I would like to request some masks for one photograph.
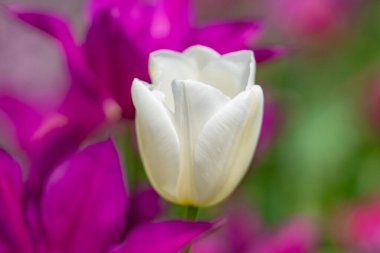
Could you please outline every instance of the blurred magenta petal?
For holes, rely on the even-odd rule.
[[[263,62],[268,61],[272,59],[286,55],[288,52],[289,54],[289,48],[288,48],[281,46],[271,46],[264,48],[255,48],[254,52],[255,54],[255,58],[257,62]]]
[[[105,14],[112,13],[104,11],[103,15],[98,15],[90,29],[88,35],[90,39],[90,44],[88,38],[82,49],[74,40],[71,34],[70,30],[65,21],[56,15],[34,12],[25,12],[16,8],[11,8],[16,16],[27,23],[43,31],[58,40],[64,49],[66,56],[71,76],[72,85],[61,107],[70,117],[74,117],[75,112],[78,111],[82,114],[91,114],[90,118],[97,114],[107,116],[101,119],[113,121],[120,119],[123,113],[128,117],[133,117],[134,111],[131,101],[129,88],[132,77],[127,69],[136,69],[136,63],[129,60],[133,51],[128,45],[124,45],[125,40],[115,31],[116,27],[122,24],[112,21],[113,16],[109,16],[107,24]],[[115,47],[109,45],[117,42],[121,46],[121,50],[111,50]],[[128,110],[123,111],[117,107],[121,104]],[[122,61],[129,64],[121,66]],[[118,57],[121,61],[117,61],[113,57]],[[111,74],[107,70],[114,70]],[[126,76],[127,80],[123,80],[123,76]],[[130,51],[123,52],[124,48]],[[76,108],[69,111],[67,108]],[[104,65],[110,62],[110,66]],[[80,106],[86,103],[86,107]],[[118,85],[111,85],[116,82]],[[134,57],[136,60],[140,57]],[[87,53],[88,59],[85,58]],[[74,97],[72,93],[76,93]],[[118,30],[122,33],[121,29]],[[109,103],[115,101],[115,103]]]
[[[257,39],[261,36],[262,28],[262,24],[258,21],[238,21],[234,22],[226,22],[210,24],[205,25],[201,27],[195,28],[191,33],[191,40],[190,44],[199,44],[207,46],[212,48],[222,54],[228,53],[232,51],[250,48],[250,43]]]
[[[155,11],[154,11],[151,23],[150,31],[153,39],[159,40],[165,38],[167,38],[174,42],[183,40],[183,39],[189,32],[189,28],[192,20],[191,5],[190,7],[191,1],[189,0],[156,0]],[[171,43],[168,40],[167,43]]]
[[[163,211],[163,205],[162,200],[156,192],[151,188],[142,188],[144,189],[139,189],[136,193],[131,196],[130,201],[130,207],[128,213],[128,229],[134,228],[133,227],[138,224],[141,224],[152,221],[155,218]]]
[[[26,182],[27,193],[32,197],[37,197],[40,195],[42,186],[53,169],[64,159],[76,151],[87,135],[80,127],[68,121],[68,119],[62,115],[57,114],[46,118],[46,119],[40,126],[41,135],[39,135],[39,131],[32,137],[30,145],[28,148],[28,156],[30,163],[29,176]],[[53,126],[44,133],[43,130],[45,124],[50,124],[49,121],[53,121]]]
[[[88,14],[90,15],[91,19],[97,15],[99,11],[104,11],[104,9],[108,9],[114,7],[118,8],[119,9],[127,9],[127,7],[132,5],[137,0],[89,0],[88,3]]]
[[[95,0],[90,2],[90,11],[92,20],[96,17],[98,13],[107,9],[119,15],[125,30],[129,37],[131,43],[143,53],[143,58],[145,62],[148,56],[151,51],[168,47],[172,49],[181,50],[184,39],[188,34],[190,22],[190,10],[189,6],[190,2],[187,0],[154,0],[150,2],[146,1],[131,0],[127,1],[115,0],[111,1]],[[139,40],[144,43],[138,43]]]
[[[347,249],[352,249],[356,252],[375,253],[380,251],[380,200],[375,196],[367,200],[352,204],[351,206],[347,206],[342,209],[335,218],[334,222],[332,223],[332,227],[334,234],[333,235],[340,245],[341,245]]]
[[[46,13],[27,11],[17,6],[11,6],[10,11],[21,20],[38,29],[44,33],[56,39],[60,44],[64,50],[67,60],[71,76],[69,83],[73,85],[68,85],[67,93],[62,95],[62,103],[56,108],[48,108],[54,114],[57,110],[69,118],[70,122],[74,122],[79,125],[79,121],[83,124],[82,128],[87,128],[83,131],[90,131],[105,118],[100,119],[103,110],[98,109],[96,101],[97,100],[97,96],[96,92],[92,91],[91,83],[92,77],[84,61],[81,49],[76,44],[69,28],[65,20],[57,15]],[[83,119],[83,115],[87,115],[86,120]],[[96,117],[96,123],[94,120]]]
[[[56,42],[52,40],[37,30],[30,27],[26,27],[24,23],[15,18],[5,7],[0,5],[0,56],[0,93],[15,97],[33,105],[42,111],[51,111],[60,103],[66,87],[66,72],[65,63],[62,59],[62,52]]]
[[[24,11],[18,7],[12,7],[11,10],[18,18],[42,31],[56,39],[61,45],[64,50],[68,64],[71,78],[70,82],[71,84],[65,97],[60,107],[70,118],[78,111],[82,114],[90,114],[90,123],[95,114],[102,114],[102,111],[97,111],[101,105],[97,106],[99,95],[94,89],[93,84],[95,78],[90,71],[85,61],[81,48],[77,45],[65,20],[56,15],[46,13]],[[76,107],[68,111],[67,107]]]
[[[18,18],[35,27],[58,40],[61,44],[66,54],[73,84],[69,88],[67,94],[63,96],[63,102],[56,108],[50,108],[51,113],[42,115],[37,112],[36,109],[20,101],[4,96],[0,100],[0,110],[4,111],[13,124],[17,137],[17,141],[27,154],[30,165],[30,170],[27,185],[29,195],[39,195],[41,186],[44,181],[54,166],[68,155],[76,151],[79,146],[104,120],[103,108],[99,105],[97,95],[89,86],[91,77],[83,61],[80,49],[76,44],[65,21],[58,16],[42,13],[24,11],[18,7],[12,7],[11,10]]]
[[[261,222],[252,210],[246,207],[239,206],[229,211],[226,216],[224,224],[220,229],[196,242],[192,248],[192,252],[197,253],[229,253],[238,252],[245,253],[257,241],[260,236],[261,230]]]
[[[105,252],[110,245],[120,240],[124,231],[128,198],[117,152],[111,141],[106,141],[91,146],[72,157],[53,172],[46,186],[42,201],[42,214],[44,225],[48,234],[49,243],[52,251],[64,249],[71,253],[80,252]]]
[[[247,252],[252,253],[305,253],[312,252],[315,247],[316,242],[315,240],[316,236],[314,227],[310,220],[304,218],[300,218],[291,221],[274,234],[269,236],[265,239],[258,243],[258,245],[255,245]]]
[[[0,149],[0,252],[9,253],[53,253],[66,252],[70,253],[141,252],[176,252],[195,239],[215,227],[214,223],[202,222],[168,221],[152,223],[151,220],[156,216],[160,209],[157,197],[150,189],[142,191],[135,195],[132,202],[128,195],[124,177],[117,152],[111,140],[107,140],[89,146],[82,151],[72,155],[66,160],[54,169],[46,181],[40,181],[39,188],[43,189],[41,200],[31,199],[24,195],[28,190],[24,188],[21,178],[21,170],[17,163],[7,154]],[[127,225],[128,212],[137,219],[133,221],[133,228]],[[149,237],[149,243],[145,242]]]
[[[207,222],[190,222],[178,220],[179,221],[165,221],[153,223],[149,223],[140,226],[130,232],[122,246],[111,252],[113,253],[139,253],[143,252],[148,253],[175,253],[206,232],[213,228],[214,224]],[[149,237],[149,243],[146,242]]]
[[[193,253],[229,253],[231,252],[228,244],[221,236],[219,231],[217,231],[213,233],[206,236],[200,240],[198,241],[192,246],[191,251]]]
[[[193,17],[191,16],[192,12],[191,4],[192,4],[191,0],[156,0],[152,2],[161,9],[162,7],[162,10],[165,14],[170,22],[170,23],[174,24],[177,23],[179,24],[175,24],[179,27],[188,27],[190,24],[190,22]],[[179,30],[181,29],[176,29]]]
[[[114,115],[112,115],[112,111],[105,109],[106,115],[110,121],[118,121],[123,116],[127,118],[134,118],[134,112],[130,91],[133,78],[138,77],[147,80],[146,71],[141,67],[148,64],[143,60],[144,56],[140,55],[136,48],[126,36],[119,14],[115,13],[118,9],[104,9],[95,15],[92,23],[87,33],[84,47],[87,59],[87,64],[96,76],[96,80],[93,87],[101,96],[100,98],[104,106],[107,106],[107,101],[113,101],[115,106]]]
[[[102,105],[98,103],[98,99],[97,95],[95,91],[87,87],[73,84],[70,88],[65,96],[63,101],[58,109],[58,113],[64,115],[74,124],[85,133],[90,134],[98,127],[103,125],[105,118],[104,111]]]
[[[36,12],[32,12],[27,10],[23,11],[23,8],[15,6],[10,7],[10,11],[15,14],[18,18],[31,25],[37,28],[55,38],[62,43],[62,45],[68,54],[73,53],[73,48],[75,48],[75,44],[69,28],[64,20],[56,15],[53,15],[48,13]]]
[[[40,114],[30,106],[17,99],[16,98],[4,95],[0,95],[0,111],[4,113],[9,120],[10,126],[9,126],[16,135],[17,140],[13,140],[23,148],[27,149],[30,141],[31,136],[32,136],[38,127],[42,120],[42,115]]]
[[[31,239],[29,236],[26,224],[23,215],[23,206],[21,174],[21,170],[17,163],[6,153],[0,149],[0,225],[0,249],[4,248],[4,252],[15,253],[19,252],[32,253],[32,246]]]
[[[252,209],[245,205],[241,205],[229,211],[226,216],[226,222],[224,226],[213,234],[202,239],[194,244],[193,253],[233,253],[237,252],[242,253],[309,253],[315,248],[316,238],[316,233],[314,224],[310,219],[301,217],[290,221],[284,226],[282,226],[274,231],[270,231],[264,226],[263,222]]]
[[[10,127],[16,135],[9,146],[15,145],[22,148],[22,153],[26,153],[29,166],[29,176],[27,180],[27,194],[34,197],[39,196],[41,185],[54,167],[67,156],[75,151],[93,129],[93,126],[84,127],[87,124],[91,124],[91,117],[84,119],[82,114],[80,117],[85,123],[76,122],[72,116],[56,113],[44,115],[36,111],[36,109],[12,97],[4,95],[0,97],[0,111],[4,113],[9,120]],[[78,109],[72,108],[73,112],[77,112]]]
[[[42,31],[56,39],[60,42],[64,50],[66,55],[69,56],[69,65],[76,65],[79,60],[80,55],[73,37],[69,28],[66,21],[62,18],[57,15],[52,14],[48,13],[36,12],[29,11],[17,6],[10,7],[11,12],[15,15],[21,20],[38,29]]]
[[[240,206],[235,208],[229,213],[227,218],[225,234],[227,238],[230,245],[230,252],[245,252],[258,238],[260,234],[262,227],[261,221],[254,210],[251,209],[246,206]]]

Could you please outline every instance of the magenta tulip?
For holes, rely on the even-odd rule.
[[[158,197],[151,190],[136,196],[142,197],[131,202],[116,149],[110,139],[90,146],[71,156],[55,168],[41,188],[43,189],[39,200],[29,199],[24,187],[21,170],[16,161],[3,151],[0,151],[0,224],[0,251],[10,253],[49,253],[53,252],[88,253],[129,252],[127,253],[150,252],[171,253],[179,250],[211,228],[213,224],[206,222],[189,222],[177,220],[167,221],[151,221],[159,209],[157,205]],[[128,225],[130,219],[136,222],[132,226]],[[146,216],[146,210],[150,207],[150,213]],[[146,243],[146,238],[150,238],[150,243]]]

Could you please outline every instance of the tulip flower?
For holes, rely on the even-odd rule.
[[[253,49],[252,43],[260,37],[262,26],[259,21],[231,21],[217,22],[200,26],[194,26],[194,22],[191,17],[196,15],[190,12],[190,3],[186,0],[158,0],[151,3],[135,0],[126,1],[122,0],[91,0],[89,10],[88,29],[83,42],[76,42],[65,20],[57,15],[47,13],[30,11],[17,7],[11,7],[12,12],[21,20],[39,29],[58,40],[64,49],[72,81],[78,96],[72,96],[67,101],[69,109],[73,107],[83,115],[88,113],[88,109],[77,106],[84,96],[88,97],[84,100],[91,100],[94,110],[104,116],[104,122],[116,122],[123,118],[134,119],[134,109],[132,105],[130,90],[134,76],[148,82],[148,73],[147,69],[148,57],[151,52],[160,49],[183,50],[193,44],[202,44],[213,48],[221,53],[244,49]],[[266,61],[284,53],[283,47],[272,47],[254,48],[257,62]]]
[[[255,67],[255,62],[251,51],[242,51],[221,55],[212,49],[201,46],[193,46],[180,53],[168,50],[159,50],[150,55],[150,71],[153,82],[151,86],[137,79],[133,83],[132,94],[137,113],[136,120],[137,135],[140,152],[147,174],[154,188],[167,200],[183,205],[202,206],[208,206],[216,204],[226,198],[236,187],[246,172],[253,156],[259,135],[263,113],[263,94],[260,86],[254,85]]]
[[[0,229],[0,251],[12,253],[46,253],[50,252],[91,253],[100,253],[115,252],[119,253],[150,252],[169,253],[178,251],[192,240],[211,228],[213,224],[206,222],[188,222],[177,220],[152,222],[150,219],[154,217],[159,209],[157,205],[158,198],[151,191],[136,195],[138,198],[131,202],[126,187],[117,152],[111,141],[107,140],[90,146],[72,156],[55,168],[43,187],[43,193],[39,202],[35,205],[28,205],[25,195],[20,166],[4,151],[0,150],[0,221],[2,225]],[[128,225],[129,220],[135,221],[132,227]],[[146,244],[146,238],[151,238],[150,242]]]

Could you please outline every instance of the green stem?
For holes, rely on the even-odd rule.
[[[192,206],[187,206],[185,216],[186,219],[192,221],[196,220],[198,214],[199,208]]]
[[[185,218],[190,221],[195,221],[197,217],[199,209],[199,208],[192,206],[187,206],[186,209]],[[191,247],[191,245],[190,245],[185,248],[184,253],[190,253]]]
[[[126,125],[126,129],[124,133],[124,144],[123,142],[124,147],[125,163],[128,174],[128,179],[129,187],[131,192],[135,192],[137,190],[140,179],[139,176],[140,176],[139,157],[132,145],[132,135],[133,127],[130,125],[133,123],[127,122]]]

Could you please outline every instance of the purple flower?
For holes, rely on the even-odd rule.
[[[290,221],[275,231],[268,231],[263,225],[260,219],[254,215],[253,211],[245,207],[240,207],[231,211],[227,216],[226,225],[215,233],[195,243],[192,253],[230,253],[234,252],[245,253],[305,253],[310,252],[314,248],[315,238],[315,232],[309,219],[299,218]]]
[[[217,22],[210,24],[194,26],[189,0],[158,0],[147,3],[137,0],[92,0],[89,7],[88,28],[83,42],[77,42],[71,33],[66,21],[55,14],[29,11],[25,11],[20,8],[12,7],[12,11],[22,20],[52,36],[60,42],[64,50],[67,60],[73,86],[68,97],[62,106],[64,111],[82,115],[92,115],[100,113],[103,117],[103,122],[115,122],[122,118],[133,119],[134,115],[130,91],[133,78],[137,78],[148,81],[148,57],[151,52],[160,49],[169,49],[181,51],[193,44],[201,44],[212,48],[222,53],[244,49],[252,49],[252,43],[260,37],[262,29],[261,22],[245,20]],[[261,62],[277,56],[283,53],[283,47],[267,47],[255,49],[256,61]],[[89,110],[97,111],[90,114]],[[81,102],[85,96],[85,102]]]
[[[42,188],[42,194],[38,200],[28,198],[22,180],[22,172],[18,164],[8,154],[1,150],[0,157],[0,252],[19,253],[40,253],[63,252],[77,253],[136,252],[175,252],[214,226],[207,222],[164,221],[154,222],[150,221],[159,209],[157,205],[158,197],[151,191],[141,193],[140,197],[131,202],[129,196],[117,152],[110,140],[92,145],[73,155],[55,168]],[[129,219],[139,221],[132,226],[128,226]],[[146,244],[146,238],[150,238],[150,242]],[[146,213],[148,206],[152,209]]]

